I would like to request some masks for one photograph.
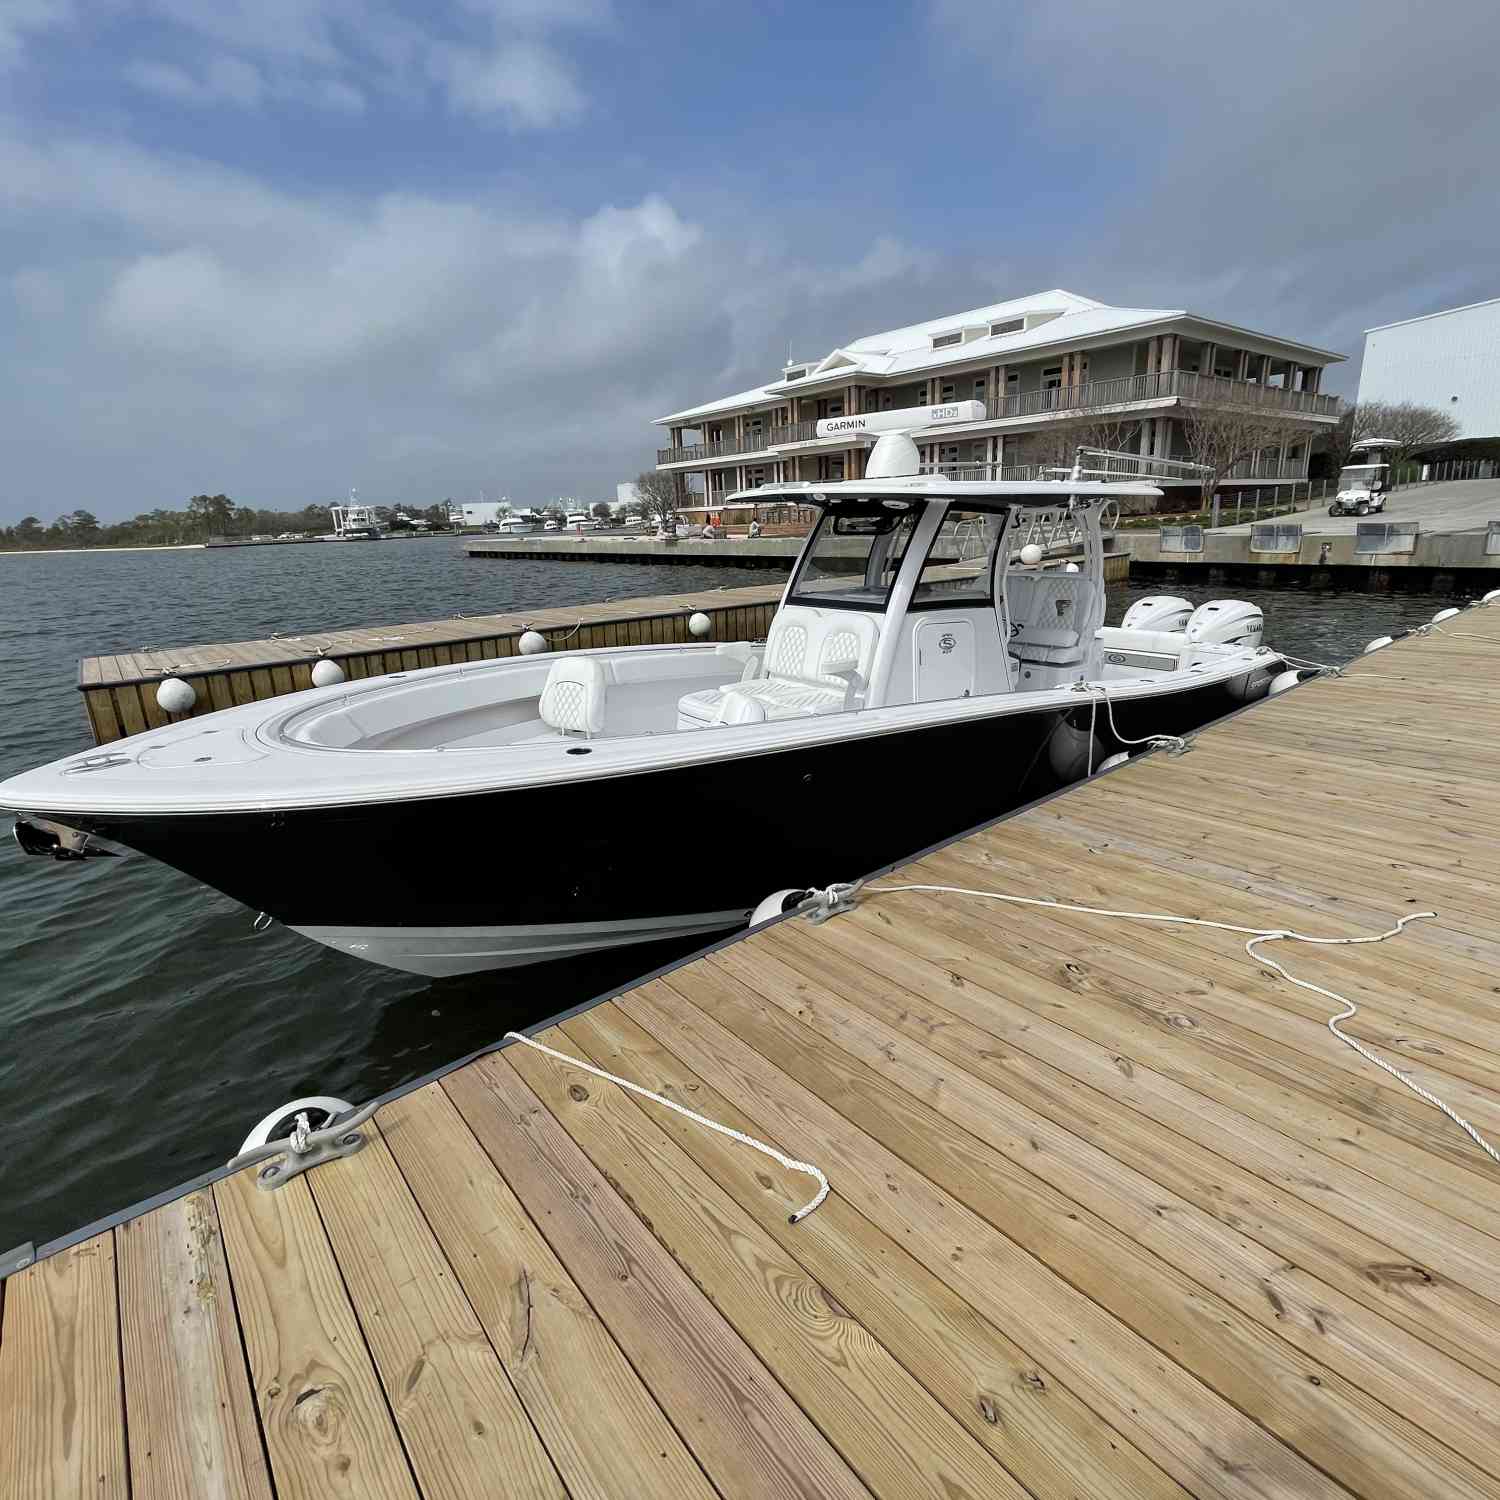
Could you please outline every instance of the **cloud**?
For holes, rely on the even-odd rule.
[[[251,108],[260,103],[265,93],[264,81],[257,67],[238,58],[223,56],[209,61],[200,74],[194,74],[174,63],[141,59],[126,66],[125,77],[137,87],[181,103],[204,106],[225,103]]]
[[[581,115],[587,102],[572,67],[552,48],[535,42],[519,41],[503,45],[487,55],[470,49],[447,48],[433,54],[433,74],[445,83],[451,105],[457,111],[480,117],[498,115],[516,129],[544,129],[567,123]]]
[[[1460,0],[1414,9],[1407,0],[1265,0],[1254,6],[1204,6],[1189,0],[1144,0],[1124,8],[1105,0],[1072,0],[1066,5],[1000,7],[968,0],[931,0],[930,37],[950,68],[990,75],[1019,96],[1035,141],[1072,153],[1089,213],[1058,258],[1094,278],[1084,289],[1103,297],[1190,306],[1340,347],[1358,347],[1363,326],[1494,293],[1493,248],[1500,237],[1500,206],[1491,190],[1500,126],[1493,107],[1492,57],[1500,43],[1500,10],[1489,0]]]
[[[946,261],[892,239],[869,245],[853,273],[747,228],[743,214],[715,226],[659,192],[570,214],[542,214],[499,191],[460,198],[393,192],[369,198],[290,192],[210,162],[90,141],[0,142],[0,178],[14,188],[8,214],[19,235],[43,238],[54,248],[45,274],[23,265],[9,272],[13,307],[30,319],[9,352],[28,377],[0,414],[9,473],[41,473],[106,517],[173,502],[208,484],[245,500],[298,504],[348,488],[351,463],[374,498],[425,500],[497,486],[518,497],[603,493],[650,462],[658,439],[651,419],[709,394],[773,377],[794,331],[800,347],[822,350],[853,332],[932,312],[933,299],[954,296]],[[0,509],[36,508],[37,500],[13,484],[0,496]]]

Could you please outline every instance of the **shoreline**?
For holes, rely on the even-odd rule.
[[[106,545],[94,547],[37,549],[29,548],[0,548],[0,556],[45,555],[60,555],[94,553],[183,550],[205,550],[206,544],[162,544]]]

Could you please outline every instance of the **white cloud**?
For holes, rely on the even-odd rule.
[[[453,109],[476,116],[500,115],[515,129],[547,128],[570,122],[583,112],[586,100],[571,66],[550,47],[528,40],[504,44],[489,54],[461,48],[444,49],[434,55],[433,71],[446,85]]]
[[[1099,297],[1193,307],[1338,347],[1359,349],[1363,326],[1494,293],[1493,248],[1500,237],[1500,208],[1491,189],[1500,140],[1500,117],[1493,108],[1493,57],[1500,44],[1500,9],[1490,0],[1460,0],[1414,9],[1407,0],[1266,0],[1251,6],[1205,6],[1195,0],[1071,0],[1067,5],[995,6],[977,0],[930,0],[931,38],[959,79],[986,72],[999,81],[1036,140],[1073,157],[1097,182],[1086,191],[1091,215],[1054,253],[1048,285],[1071,277]]]
[[[104,516],[177,500],[209,483],[241,499],[296,503],[347,487],[350,462],[379,477],[380,498],[434,498],[501,483],[513,496],[603,492],[649,463],[658,438],[650,419],[708,393],[772,377],[795,329],[800,348],[824,348],[856,331],[931,312],[932,299],[957,295],[924,253],[891,241],[872,246],[852,276],[748,232],[741,214],[722,231],[692,219],[662,194],[554,219],[499,195],[462,202],[409,193],[364,200],[288,193],[214,164],[84,141],[27,145],[0,138],[0,178],[12,186],[11,223],[25,236],[44,235],[58,252],[44,275],[25,265],[7,269],[14,306],[31,314],[9,356],[29,370],[17,400],[0,404],[0,435],[11,471],[45,473],[59,485],[103,496],[94,510]]]
[[[260,71],[253,65],[230,55],[210,59],[199,74],[195,74],[174,63],[154,60],[139,60],[126,66],[125,75],[134,86],[181,103],[204,106],[226,103],[247,107],[258,105],[264,96],[265,86]]]

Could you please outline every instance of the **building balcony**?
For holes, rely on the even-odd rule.
[[[1244,407],[1287,415],[1332,420],[1338,418],[1341,402],[1339,397],[1179,370],[1088,382],[1009,395],[986,402],[986,422],[1034,422],[1051,418],[1074,418],[1096,412],[1178,403],[1194,405]],[[846,446],[861,439],[853,433],[818,440],[813,419],[769,427],[757,433],[658,450],[658,466],[734,461],[796,445],[816,442],[826,446]],[[965,424],[970,432],[976,424]]]
[[[998,420],[1080,414],[1095,410],[1172,400],[1205,405],[1245,406],[1282,413],[1337,418],[1341,400],[1335,396],[1299,391],[1176,369],[1009,395],[987,403],[988,420]]]

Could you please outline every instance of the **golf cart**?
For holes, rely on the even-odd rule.
[[[1327,512],[1332,518],[1350,514],[1361,516],[1383,512],[1390,483],[1390,452],[1401,445],[1395,439],[1370,438],[1357,443],[1350,455],[1352,461],[1341,468],[1339,476],[1339,489]]]

